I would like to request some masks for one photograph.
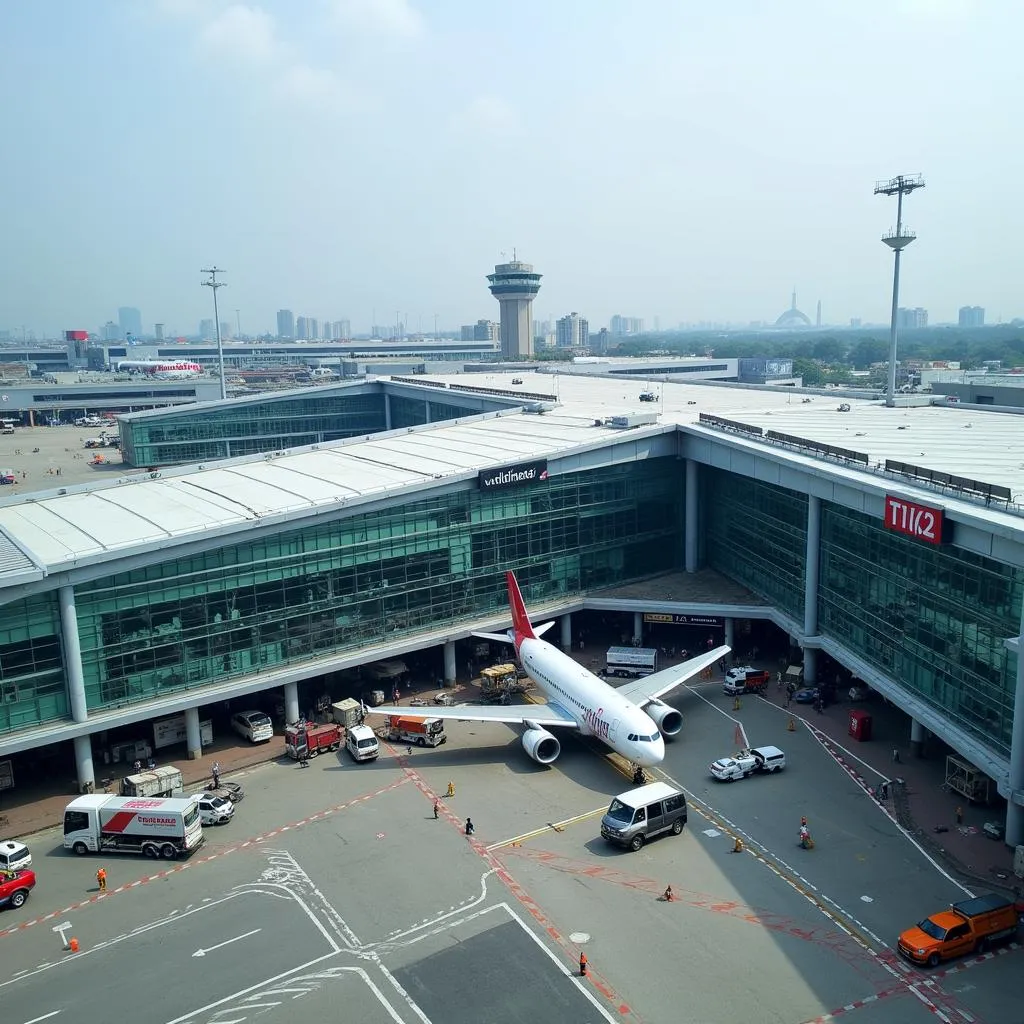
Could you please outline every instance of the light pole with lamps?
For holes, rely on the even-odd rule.
[[[217,296],[217,290],[225,286],[225,282],[215,280],[217,275],[225,272],[215,266],[211,268],[204,268],[200,272],[211,275],[209,279],[200,283],[204,286],[210,287],[213,292],[214,303],[216,339],[217,343],[221,398],[226,400],[227,396],[223,348]]]

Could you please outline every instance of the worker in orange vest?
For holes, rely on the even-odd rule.
[[[101,867],[97,871],[96,876],[100,893],[107,891],[107,877],[105,869]]]
[[[588,962],[585,953],[581,951],[579,959],[579,970],[580,976],[586,976],[587,972]]]

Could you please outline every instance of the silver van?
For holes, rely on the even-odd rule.
[[[645,841],[667,831],[679,836],[687,820],[687,806],[685,794],[666,783],[656,782],[630,790],[614,798],[601,823],[601,834],[607,841],[636,852],[641,849]]]

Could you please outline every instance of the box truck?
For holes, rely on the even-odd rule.
[[[80,855],[92,852],[112,852],[141,853],[152,858],[161,857],[171,859],[197,849],[204,841],[199,808],[192,798],[159,799],[132,797],[117,797],[96,794],[79,797],[66,806],[63,819],[64,847]]]
[[[119,792],[122,797],[168,797],[184,795],[184,784],[181,772],[176,766],[160,766],[147,771],[127,776],[120,781]]]
[[[388,737],[391,741],[417,745],[435,747],[445,743],[447,739],[444,729],[444,724],[441,719],[406,716],[390,716]]]

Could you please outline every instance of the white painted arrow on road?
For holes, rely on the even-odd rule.
[[[228,945],[242,940],[260,932],[262,929],[258,928],[205,949],[201,948],[193,953],[191,957],[203,957],[209,953]]]

